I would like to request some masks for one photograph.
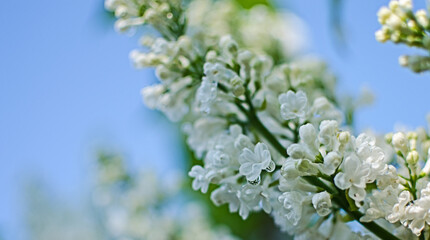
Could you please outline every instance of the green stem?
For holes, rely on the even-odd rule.
[[[333,197],[333,201],[343,209],[348,215],[352,217],[357,221],[363,226],[371,232],[382,239],[389,239],[398,240],[398,238],[374,222],[361,222],[360,219],[363,215],[360,211],[353,211],[351,210],[347,201],[345,197],[345,191],[339,191],[338,189],[334,189],[326,184],[317,177],[313,176],[304,176],[303,178],[307,181],[313,185],[321,188],[330,193]]]
[[[364,215],[361,212],[357,211],[353,211],[349,210],[348,206],[342,205],[344,203],[336,198],[334,198],[334,200],[337,204],[341,206],[346,213],[351,216],[356,220],[363,226],[371,232],[382,239],[390,239],[399,240],[399,238],[398,238],[374,222],[362,222],[358,220]]]
[[[252,127],[253,127],[262,134],[265,139],[283,156],[287,158],[289,156],[284,146],[281,145],[277,140],[268,130],[262,123],[257,116],[253,115],[249,115],[249,119]]]
[[[321,188],[332,194],[334,197],[333,199],[335,203],[339,205],[347,214],[351,216],[363,226],[377,236],[383,239],[389,239],[398,240],[398,238],[374,222],[361,222],[360,219],[363,215],[360,211],[351,211],[349,205],[345,196],[345,191],[339,192],[339,190],[329,186],[322,181],[316,176],[305,176],[304,179],[313,185]],[[286,150],[279,142],[276,137],[272,135],[262,123],[256,114],[251,101],[249,97],[249,93],[247,91],[246,96],[246,101],[250,110],[245,109],[239,100],[235,103],[241,111],[248,117],[252,127],[253,127],[263,135],[277,151],[285,157],[288,157]]]
[[[408,180],[410,183],[408,188],[407,186],[407,189],[412,195],[415,201],[417,198],[416,192],[417,192],[416,186],[417,176],[416,177],[415,170],[413,173],[408,163],[405,158],[403,158],[405,163],[405,165],[408,170],[409,175],[409,179],[405,179]],[[402,154],[401,158],[403,156]]]
[[[398,238],[374,222],[361,222],[360,219],[363,215],[360,211],[352,211],[349,206],[349,204],[345,196],[345,191],[340,190],[336,188],[331,187],[326,184],[316,176],[305,176],[304,179],[308,182],[313,185],[321,188],[330,193],[334,196],[333,201],[343,209],[346,213],[352,217],[357,221],[364,227],[374,234],[382,239],[386,239],[399,240]],[[284,146],[281,145],[277,139],[264,125],[258,117],[252,104],[252,102],[248,91],[246,91],[245,96],[245,103],[248,105],[248,109],[243,106],[243,102],[239,99],[235,99],[235,104],[241,112],[247,116],[251,126],[261,133],[263,136],[282,156],[287,157],[289,156]],[[228,92],[228,88],[219,82],[218,87],[222,92]]]
[[[246,95],[246,103],[248,104],[249,110],[246,110],[241,104],[237,104],[239,108],[248,118],[252,127],[253,127],[262,134],[265,139],[283,156],[286,158],[289,157],[285,148],[282,144],[280,144],[276,137],[267,129],[258,117],[252,104],[251,100],[249,96],[249,92],[247,90]]]

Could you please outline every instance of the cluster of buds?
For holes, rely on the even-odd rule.
[[[118,19],[115,23],[115,29],[120,32],[126,32],[138,26],[145,24],[149,24],[161,33],[165,37],[169,39],[174,39],[181,35],[185,30],[185,25],[183,13],[181,5],[181,1],[175,0],[163,0],[159,1],[155,0],[108,0],[104,2],[106,9],[113,12]]]
[[[105,237],[109,239],[144,239],[149,240],[172,239],[184,240],[191,239],[203,239],[214,240],[218,239],[231,240],[239,240],[221,226],[212,225],[208,218],[204,205],[198,202],[190,202],[178,205],[174,200],[180,195],[179,186],[184,181],[182,177],[173,175],[162,178],[149,169],[142,169],[138,172],[130,171],[121,156],[113,154],[102,154],[98,159],[97,166],[96,183],[93,194],[94,206],[99,216],[98,222],[103,228]],[[181,214],[177,216],[171,213],[181,210]],[[94,239],[92,236],[87,239]]]
[[[382,7],[378,13],[378,20],[383,27],[375,33],[376,39],[381,42],[391,41],[397,44],[399,43],[408,45],[407,46],[420,48],[426,50],[430,50],[430,36],[427,34],[430,29],[430,20],[427,11],[422,9],[418,10],[414,14],[413,9],[412,0],[392,0],[388,7]],[[415,56],[400,56],[399,61],[400,65],[410,68],[413,72],[421,72],[430,70],[430,58],[426,56],[413,55]]]
[[[236,211],[244,220],[253,212],[263,211],[272,216],[276,225],[297,239],[353,239],[360,237],[378,237],[384,239],[397,239],[400,235],[382,227],[375,220],[384,218],[401,229],[407,231],[405,239],[421,235],[424,228],[429,224],[425,210],[416,215],[406,211],[406,205],[415,200],[416,212],[430,201],[430,184],[428,190],[424,187],[430,182],[421,155],[421,140],[418,134],[397,133],[388,138],[392,148],[397,154],[399,163],[392,164],[380,145],[373,136],[367,134],[353,135],[343,123],[343,116],[352,115],[353,107],[343,114],[339,109],[344,108],[335,91],[335,79],[323,64],[308,59],[285,61],[275,54],[278,50],[275,44],[268,48],[255,48],[255,43],[248,43],[234,33],[242,31],[257,35],[243,25],[230,25],[228,21],[217,16],[213,18],[198,13],[206,12],[197,8],[186,13],[182,22],[171,15],[158,9],[163,3],[169,3],[168,10],[180,8],[173,0],[154,0],[140,17],[159,31],[163,37],[156,39],[145,38],[142,43],[149,48],[149,52],[134,51],[131,56],[136,67],[155,67],[160,83],[143,89],[143,97],[149,107],[161,110],[173,121],[181,122],[187,137],[187,144],[201,162],[192,167],[189,176],[193,178],[192,189],[211,194],[211,199],[215,205],[227,204],[231,213]],[[426,32],[429,24],[425,12],[412,13],[412,2],[407,0],[392,0],[389,8],[382,8],[379,13],[379,19],[384,28],[377,32],[377,38],[383,42],[388,40],[426,49],[429,41]],[[353,219],[364,226],[358,235],[340,219]],[[155,7],[161,18],[146,18],[148,10]],[[178,31],[178,25],[186,22],[188,27],[187,31]],[[228,30],[210,32],[216,25]],[[244,10],[232,15],[246,15]],[[219,5],[230,1],[216,1]],[[410,59],[404,59],[407,66]],[[423,64],[420,69],[427,69]]]

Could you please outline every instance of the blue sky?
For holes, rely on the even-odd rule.
[[[403,54],[420,53],[424,52],[391,43],[381,44],[374,39],[374,32],[380,28],[376,15],[377,11],[381,6],[388,5],[389,0],[344,1],[342,23],[344,27],[347,41],[346,52],[339,54],[337,45],[332,36],[329,23],[329,1],[322,1],[302,0],[300,1],[286,1],[295,13],[307,23],[311,42],[310,52],[317,54],[327,61],[330,67],[339,78],[339,92],[348,92],[356,95],[363,85],[368,86],[376,94],[376,101],[371,107],[359,111],[357,118],[357,125],[358,129],[372,128],[380,132],[392,131],[395,124],[401,123],[413,127],[426,125],[425,116],[430,110],[430,106],[426,101],[430,88],[430,82],[429,73],[418,75],[398,65],[398,57]],[[425,8],[425,0],[415,0],[415,8]]]
[[[137,46],[137,37],[131,38],[115,33],[112,28],[113,22],[103,22],[103,1],[58,1],[42,0],[28,2],[6,1],[2,3],[3,12],[0,16],[0,25],[2,32],[0,39],[0,109],[0,186],[2,193],[0,199],[0,231],[9,239],[20,239],[22,232],[22,184],[35,175],[49,184],[64,199],[77,200],[88,191],[90,181],[91,161],[95,159],[95,150],[101,147],[122,152],[133,161],[163,167],[162,163],[179,156],[181,152],[175,143],[177,139],[168,133],[177,131],[172,125],[166,123],[158,113],[146,109],[141,102],[140,88],[153,82],[152,71],[135,71],[128,60],[128,52]],[[169,151],[165,151],[166,145]]]
[[[171,159],[179,158],[182,152],[177,145],[177,129],[158,114],[145,108],[141,102],[140,89],[154,81],[151,70],[135,71],[128,60],[128,52],[137,46],[137,37],[130,38],[114,32],[108,19],[103,18],[102,1],[88,1],[84,0],[64,1],[39,0],[23,2],[3,0],[0,24],[0,108],[0,188],[3,193],[0,197],[0,233],[8,239],[22,239],[22,184],[32,176],[40,177],[65,199],[79,199],[88,192],[90,182],[91,162],[94,158],[96,149],[100,147],[121,151],[136,164],[146,164],[161,168]],[[417,75],[397,65],[397,57],[402,54],[411,53],[412,49],[392,44],[382,44],[374,41],[374,33],[379,27],[376,17],[377,9],[389,1],[346,1],[343,14],[344,25],[347,36],[347,53],[339,54],[328,23],[328,1],[303,0],[291,1],[287,1],[292,10],[306,22],[311,42],[309,52],[314,53],[325,59],[339,78],[341,92],[357,93],[363,83],[373,90],[377,97],[374,105],[359,112],[357,121],[359,130],[369,127],[382,132],[391,131],[395,123],[401,122],[413,127],[426,124],[424,115],[430,111],[430,106],[426,101],[430,88],[429,74]],[[423,1],[416,1],[419,6],[424,6]]]

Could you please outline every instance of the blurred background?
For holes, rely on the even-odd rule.
[[[15,1],[3,1],[0,16],[0,138],[0,239],[33,239],[29,230],[28,213],[33,211],[34,195],[27,195],[30,186],[43,189],[53,207],[72,209],[76,213],[84,210],[90,199],[95,159],[100,149],[123,153],[129,165],[150,167],[161,174],[178,168],[186,170],[180,159],[186,156],[181,144],[182,140],[178,127],[170,123],[160,114],[145,108],[141,100],[140,89],[155,82],[152,69],[135,71],[128,60],[128,53],[137,46],[138,36],[119,35],[113,29],[114,18],[104,11],[103,1],[97,0],[54,1],[40,0],[23,2]],[[380,26],[377,21],[376,13],[381,6],[388,4],[388,0],[348,1],[334,0],[320,1],[306,0],[275,1],[275,6],[287,9],[305,21],[308,41],[306,52],[320,57],[325,60],[339,79],[338,93],[357,96],[363,86],[371,90],[376,97],[373,105],[359,110],[356,119],[357,130],[372,129],[381,133],[391,131],[398,123],[412,128],[426,125],[425,116],[430,110],[427,99],[430,88],[430,80],[428,74],[418,75],[398,65],[398,56],[415,51],[406,47],[379,43],[374,38],[374,33]],[[415,8],[425,8],[424,1],[415,1]]]

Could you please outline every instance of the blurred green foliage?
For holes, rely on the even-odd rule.
[[[257,212],[259,213],[252,212],[246,220],[242,219],[237,212],[233,213],[230,213],[227,204],[217,207],[210,199],[211,192],[218,186],[214,185],[210,185],[208,193],[204,194],[199,191],[194,191],[191,187],[192,179],[187,177],[184,188],[185,192],[189,194],[193,200],[198,200],[208,207],[210,217],[214,224],[220,224],[228,226],[232,234],[241,238],[242,239],[252,240],[271,239],[283,239],[288,240],[293,238],[285,233],[280,232],[280,228],[275,225],[272,217],[263,211]],[[183,143],[184,150],[187,149],[186,156],[183,158],[188,172],[193,165],[202,165],[202,160],[197,159],[194,155],[191,149],[188,148],[184,136]]]
[[[267,214],[263,212],[255,213],[251,213],[247,220],[242,220],[238,213],[230,213],[228,209],[228,205],[224,205],[219,207],[215,206],[210,199],[210,194],[216,186],[212,185],[209,189],[209,193],[203,194],[199,191],[194,191],[191,187],[192,178],[187,178],[184,188],[185,192],[194,200],[198,200],[208,207],[210,216],[215,224],[222,224],[228,226],[233,234],[243,239],[257,240],[258,239],[292,239],[292,237],[279,231],[279,228],[275,226],[272,218]],[[345,39],[344,28],[342,22],[342,18],[343,0],[329,0],[329,15],[331,28],[335,36],[334,41],[341,44],[336,44],[341,51],[345,46]],[[272,0],[234,0],[245,9],[249,9],[256,5],[263,4],[273,10],[277,10]],[[187,173],[193,165],[201,165],[202,161],[195,158],[193,154],[187,146],[184,137],[183,142],[183,148],[188,150],[183,158],[185,163]],[[99,11],[97,16],[104,15],[99,18],[106,26],[111,26],[114,19],[113,13],[104,11],[102,15]],[[104,0],[99,1],[104,2]]]
[[[234,0],[243,7],[247,9],[249,9],[256,5],[260,4],[265,5],[273,9],[274,9],[274,4],[269,0]]]

